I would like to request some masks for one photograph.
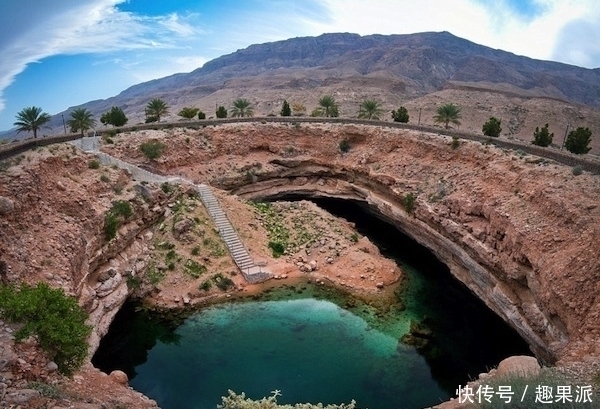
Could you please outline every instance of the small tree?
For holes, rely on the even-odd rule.
[[[436,114],[433,118],[436,123],[442,123],[445,125],[445,129],[448,129],[450,123],[457,125],[462,124],[459,120],[461,117],[461,109],[457,106],[452,103],[448,103],[437,108]]]
[[[80,131],[83,138],[84,132],[94,127],[96,123],[95,119],[93,119],[93,115],[90,111],[85,108],[78,108],[71,112],[71,119],[66,122],[69,127],[71,128],[71,132],[76,132]]]
[[[247,99],[243,98],[238,98],[240,99],[235,100],[231,109],[231,117],[253,117],[253,108],[251,104]]]
[[[314,110],[311,115],[314,116],[335,117],[339,116],[339,112],[338,105],[335,100],[333,96],[325,95],[319,101],[319,106]]]
[[[160,122],[160,118],[168,114],[169,112],[169,108],[165,101],[159,98],[155,98],[150,101],[146,106],[145,111],[146,119],[146,123],[155,122]]]
[[[285,100],[284,100],[282,108],[280,114],[281,112],[281,116],[291,116],[291,111],[292,113],[289,103]]]
[[[590,129],[586,127],[578,127],[578,128],[570,132],[565,143],[565,148],[571,152],[577,154],[585,154],[592,149],[589,145],[591,142],[592,133]]]
[[[306,114],[306,106],[300,103],[292,103],[292,111],[294,116],[301,116]]]
[[[358,116],[359,118],[379,120],[381,115],[383,111],[380,103],[374,100],[367,99],[361,103],[359,109]]]
[[[85,360],[88,350],[87,338],[91,331],[91,327],[86,324],[87,314],[78,304],[76,299],[66,295],[62,289],[53,289],[44,283],[38,283],[34,288],[23,283],[19,288],[0,285],[0,317],[12,322],[22,323],[23,325],[15,334],[15,339],[19,341],[25,339],[31,335],[35,335],[50,359],[57,363],[59,371],[67,375],[71,374],[79,368]]]
[[[395,110],[392,111],[391,114],[394,121],[395,122],[408,123],[409,121],[409,116],[408,111],[405,107],[401,106],[397,111]]]
[[[351,146],[350,142],[346,139],[344,138],[343,140],[339,142],[339,148],[342,153],[346,153],[350,151],[351,147]]]
[[[158,158],[162,155],[163,151],[166,146],[161,142],[157,140],[151,140],[141,144],[140,147],[141,152],[150,160],[154,160]]]
[[[548,128],[548,124],[544,124],[546,125],[540,129],[537,126],[533,134],[534,138],[532,144],[539,146],[545,147],[549,146],[552,142],[555,133],[549,133]]]
[[[484,123],[482,127],[482,131],[485,136],[495,137],[499,137],[500,134],[502,130],[501,125],[501,121],[496,118],[492,116],[488,120],[488,121]]]
[[[199,120],[203,120],[206,119],[206,114],[202,111],[198,111],[198,118]]]
[[[228,115],[226,108],[223,106],[219,106],[217,110],[216,111],[216,117],[219,118],[227,118],[227,113]]]
[[[120,127],[124,125],[128,122],[128,118],[120,107],[113,106],[109,112],[103,113],[100,119],[100,122],[105,125],[112,125],[115,127]]]
[[[50,116],[48,113],[42,112],[42,108],[35,106],[24,108],[24,109],[17,113],[16,117],[17,121],[13,124],[17,127],[17,133],[24,131],[32,131],[34,138],[37,138],[37,131],[52,118]]]
[[[192,119],[198,114],[199,110],[198,108],[190,107],[184,107],[179,111],[178,116],[191,120]]]

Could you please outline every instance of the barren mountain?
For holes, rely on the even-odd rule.
[[[176,114],[183,106],[197,106],[211,117],[217,105],[229,107],[234,99],[244,97],[252,101],[256,115],[278,115],[284,99],[306,105],[308,115],[323,95],[332,94],[340,105],[341,117],[355,117],[360,103],[367,98],[376,98],[388,112],[402,105],[408,107],[412,122],[431,125],[436,104],[454,102],[462,107],[463,129],[481,133],[481,126],[492,114],[503,119],[503,135],[530,140],[534,128],[548,123],[557,136],[554,143],[560,144],[566,126],[588,126],[596,135],[600,130],[600,69],[588,69],[554,62],[537,60],[479,45],[445,32],[437,33],[430,32],[408,35],[376,35],[362,36],[347,33],[327,34],[316,37],[295,38],[277,42],[255,45],[215,59],[189,73],[182,73],[136,85],[109,99],[89,102],[80,106],[90,109],[97,117],[114,106],[120,106],[130,118],[130,125],[143,121],[144,107],[151,98],[163,98],[171,108],[171,120],[178,120]],[[60,115],[56,115],[51,126],[58,132],[63,129]],[[595,141],[593,154],[600,152],[600,141]],[[387,112],[383,120],[392,120]]]

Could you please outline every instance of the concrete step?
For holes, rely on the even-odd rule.
[[[239,248],[239,247],[234,250],[231,251],[231,255],[232,254],[236,257],[250,257],[248,254],[248,253],[245,248]]]
[[[235,264],[239,265],[237,266],[242,265],[253,264],[253,263],[252,259],[248,258],[236,258],[238,259],[234,259]]]

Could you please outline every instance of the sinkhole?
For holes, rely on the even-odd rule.
[[[397,291],[398,303],[383,307],[375,302],[362,302],[334,289],[303,283],[292,286],[282,285],[252,299],[207,307],[184,319],[173,319],[137,309],[135,303],[127,303],[117,315],[93,360],[94,365],[107,373],[117,368],[129,374],[131,386],[155,400],[163,408],[189,408],[214,409],[229,389],[255,399],[267,396],[274,390],[280,390],[279,403],[347,403],[354,398],[359,408],[386,409],[397,407],[422,408],[439,403],[454,395],[457,388],[510,355],[530,354],[527,344],[505,323],[450,274],[447,267],[436,259],[431,252],[369,212],[357,202],[334,199],[314,199],[316,204],[333,214],[355,223],[356,229],[377,245],[383,255],[396,261],[407,275],[405,282]],[[301,197],[286,196],[281,200],[293,200]],[[418,335],[407,338],[410,332]]]

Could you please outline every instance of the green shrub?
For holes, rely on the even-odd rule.
[[[502,130],[501,125],[501,121],[496,118],[492,116],[493,117],[490,117],[488,121],[484,123],[482,127],[482,131],[485,136],[495,137],[499,137],[500,134]]]
[[[285,250],[285,246],[280,242],[269,241],[268,246],[272,251],[272,253],[273,257],[277,258],[284,254]]]
[[[259,400],[254,400],[245,397],[245,393],[237,394],[229,389],[228,396],[222,396],[222,403],[216,406],[219,409],[356,409],[356,404],[353,399],[349,404],[332,404],[324,405],[322,404],[300,403],[293,405],[288,404],[280,405],[277,402],[277,396],[281,395],[280,391],[277,390],[272,392],[272,396],[266,397]]]
[[[140,149],[145,156],[149,159],[152,160],[158,159],[162,154],[166,146],[166,145],[161,142],[157,140],[151,140],[146,142],[145,142],[140,145]]]
[[[131,206],[129,202],[124,200],[114,201],[111,208],[105,215],[104,226],[105,239],[109,241],[116,237],[116,234],[122,220],[129,218],[133,212]]]
[[[119,200],[112,203],[112,207],[110,211],[116,215],[121,216],[125,218],[129,218],[133,213],[132,208],[129,202],[125,200]]]
[[[115,238],[120,223],[118,217],[111,212],[107,212],[105,216],[104,225],[104,231],[106,240],[109,241]]]
[[[207,269],[206,266],[203,265],[193,260],[189,259],[184,263],[185,272],[194,278],[199,278],[202,274],[206,273]]]
[[[339,142],[339,150],[343,153],[347,153],[351,148],[350,142],[346,139],[343,139],[343,140]]]
[[[577,154],[586,154],[592,149],[590,145],[592,136],[592,133],[590,129],[586,127],[579,127],[571,132],[570,131],[565,142],[565,148],[572,153]]]
[[[401,202],[403,207],[407,213],[412,214],[414,211],[416,203],[416,195],[411,192],[404,195]]]
[[[549,146],[552,142],[555,133],[549,133],[548,126],[550,125],[546,124],[541,129],[537,126],[534,132],[534,138],[531,143],[538,146],[545,147]]]
[[[209,280],[205,280],[200,284],[199,289],[200,289],[207,292],[208,291],[209,291],[212,286],[212,282]]]
[[[157,285],[165,276],[165,273],[159,270],[156,266],[155,262],[150,262],[146,269],[146,279],[147,277],[149,283],[153,285]]]
[[[453,150],[457,149],[460,145],[460,141],[458,137],[454,136],[452,138],[451,147]]]
[[[217,287],[223,291],[227,291],[230,287],[234,286],[234,283],[229,277],[223,276],[220,272],[213,277],[213,281],[214,281]]]
[[[7,320],[25,324],[22,328],[15,332],[15,339],[19,341],[33,335],[37,336],[40,344],[50,359],[57,363],[60,373],[71,374],[80,367],[87,355],[88,346],[87,338],[92,328],[84,323],[88,316],[73,297],[66,296],[62,289],[51,289],[46,283],[39,283],[34,287],[23,284],[18,288],[6,286],[0,286],[0,315]]]
[[[200,247],[198,246],[196,246],[191,249],[191,254],[195,256],[199,255],[200,253]]]
[[[63,391],[56,386],[48,384],[41,382],[34,381],[27,384],[27,389],[33,389],[39,392],[41,396],[54,399],[61,399],[64,395]]]
[[[163,182],[160,186],[162,191],[167,194],[168,194],[174,191],[175,189],[175,187],[168,182]]]
[[[100,177],[100,180],[105,183],[111,182],[110,181],[110,179],[108,175],[104,174],[103,173]]]
[[[88,167],[91,169],[99,169],[100,167],[100,162],[96,159],[92,160],[91,159],[88,163]]]
[[[408,123],[409,121],[409,116],[408,111],[405,107],[401,106],[397,111],[395,110],[392,111],[391,114],[394,121],[395,122]]]

